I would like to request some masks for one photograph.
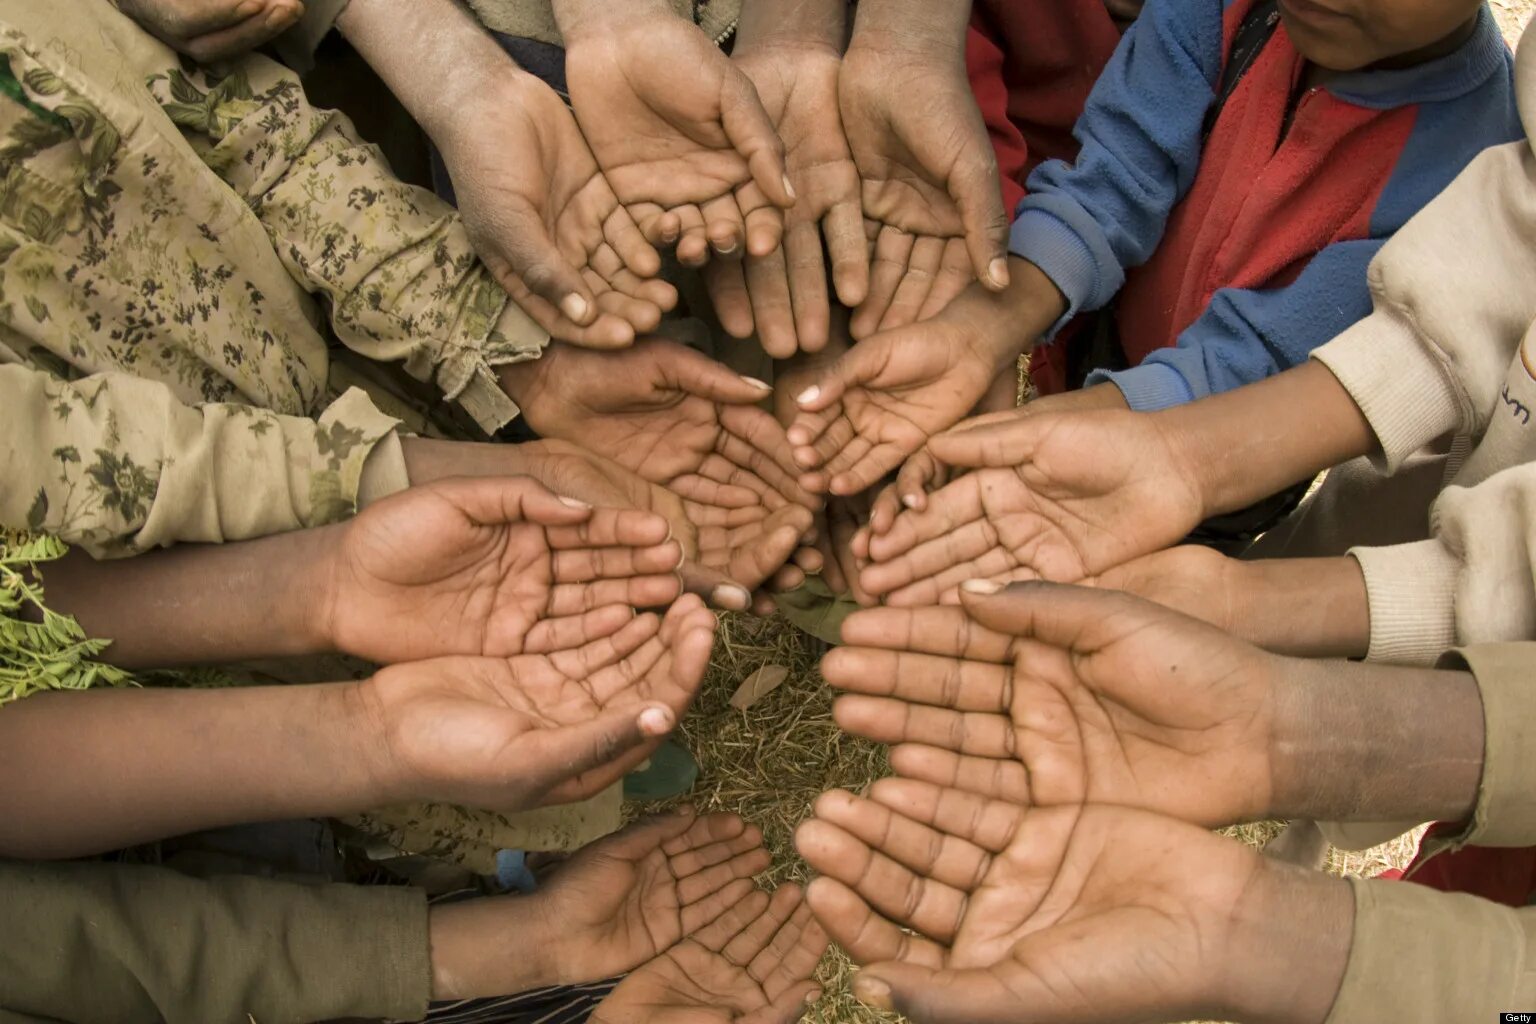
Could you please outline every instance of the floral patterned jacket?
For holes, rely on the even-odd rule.
[[[177,542],[234,540],[333,521],[352,513],[361,497],[405,484],[395,419],[359,389],[341,391],[330,379],[331,344],[343,344],[360,363],[391,363],[453,402],[487,432],[515,417],[517,408],[497,386],[492,367],[538,356],[549,338],[504,293],[475,256],[455,212],[431,194],[400,182],[340,114],[310,107],[293,72],[255,55],[214,71],[188,65],[102,0],[12,0],[0,14],[0,478],[0,526],[50,534],[104,557]]]

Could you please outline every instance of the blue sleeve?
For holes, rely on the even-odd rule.
[[[1175,347],[1154,351],[1139,366],[1123,371],[1090,373],[1086,383],[1115,382],[1133,409],[1150,411],[1176,405],[1256,381],[1303,363],[1310,352],[1370,313],[1372,306],[1367,280],[1368,264],[1386,240],[1368,239],[1334,243],[1318,253],[1290,286],[1266,290],[1222,289],[1216,292],[1204,313],[1178,337]]]
[[[1124,37],[1094,87],[1073,133],[1082,146],[1075,164],[1054,160],[1040,165],[1027,179],[1028,194],[1020,204],[1010,237],[1010,252],[1038,265],[1064,293],[1069,307],[1061,322],[1082,311],[1100,308],[1112,298],[1124,281],[1124,268],[1145,263],[1159,243],[1170,211],[1191,187],[1201,158],[1203,121],[1214,99],[1223,59],[1223,3],[1219,0],[1150,0]]]

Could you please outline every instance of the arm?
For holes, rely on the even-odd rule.
[[[539,356],[549,336],[512,302],[476,254],[463,223],[450,206],[425,190],[400,182],[340,114],[311,107],[296,76],[275,63],[252,56],[240,68],[251,94],[249,101],[220,108],[224,115],[205,118],[182,130],[205,135],[197,143],[206,161],[258,217],[289,274],[310,292],[326,298],[332,328],[344,345],[374,360],[401,363],[408,373],[437,387],[489,432],[516,416],[516,406],[498,389],[492,367]],[[212,95],[215,86],[201,70],[152,81],[151,91],[173,114],[189,95]]]
[[[1068,299],[1067,316],[1103,306],[1122,286],[1125,268],[1145,263],[1160,241],[1169,212],[1191,186],[1200,161],[1202,125],[1220,73],[1223,54],[1222,5],[1181,0],[1153,0],[1127,32],[1092,91],[1074,132],[1082,144],[1075,165],[1051,160],[1037,168],[1027,182],[1030,193],[1019,207],[1010,235],[1010,251],[1044,269]]]
[[[45,1020],[110,1020],[127,1024],[255,1019],[259,1020],[420,1019],[430,997],[429,912],[421,892],[407,887],[312,885],[233,876],[197,880],[160,867],[103,863],[35,864],[0,862],[0,928],[9,938],[0,948],[0,1018],[12,1013]]]
[[[846,38],[845,0],[744,0],[739,18],[734,53],[739,54],[744,48],[773,46],[784,43],[828,47],[840,53]],[[923,8],[927,22],[943,21],[942,16],[935,18],[933,8],[941,5],[927,4]],[[865,7],[880,7],[891,6],[887,0],[883,3],[878,1]],[[968,5],[956,3],[949,6],[964,10]]]
[[[1312,350],[1321,346],[1370,313],[1370,299],[1366,281],[1367,266],[1383,244],[1376,239],[1334,243],[1317,254],[1292,284],[1268,290],[1224,288],[1216,291],[1203,314],[1178,336],[1176,348],[1155,350],[1139,365],[1122,371],[1093,371],[1086,383],[1114,382],[1134,411],[1154,411],[1262,380],[1304,362]]]
[[[318,422],[233,404],[183,405],[161,384],[126,376],[102,375],[67,383],[20,365],[0,366],[0,436],[13,439],[4,461],[7,484],[0,496],[0,524],[50,534],[98,555],[131,553],[178,542],[237,540],[331,522],[353,513],[364,493],[397,486],[405,472],[392,420],[377,411],[360,391],[350,392],[328,408]]]
[[[857,5],[852,45],[921,52],[935,58],[949,60],[963,68],[965,35],[970,15],[970,4],[953,0],[926,3],[921,0],[865,0]],[[747,0],[745,7],[750,9],[752,0]]]

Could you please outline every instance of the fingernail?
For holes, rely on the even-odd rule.
[[[820,990],[813,990],[805,995],[804,1003],[807,1007],[815,1005],[821,996]]]
[[[768,391],[772,390],[771,385],[759,379],[748,376],[743,376],[742,379],[749,384],[757,388]]]
[[[820,390],[819,386],[813,385],[800,393],[796,399],[797,403],[803,405],[814,401],[820,396]]]
[[[916,496],[911,494],[902,495],[901,501],[906,508],[914,510],[918,509],[918,500]]]
[[[734,584],[720,584],[713,589],[711,593],[712,600],[717,606],[733,610],[744,610],[750,605],[750,594],[745,588]]]
[[[978,578],[965,581],[961,585],[961,589],[970,593],[982,595],[993,595],[1004,589],[1004,585],[992,580]]]
[[[237,6],[233,12],[235,17],[240,18],[248,17],[256,13],[263,6],[264,0],[245,0]]]
[[[560,305],[563,313],[571,320],[579,323],[588,313],[588,303],[582,296],[576,293],[570,293],[562,299]]]
[[[890,996],[890,988],[886,983],[878,979],[865,977],[861,975],[855,978],[853,983],[854,995],[861,1002],[879,1009],[889,1011],[894,1009]]]
[[[558,496],[559,501],[563,504],[569,507],[579,509],[589,509],[593,507],[590,504],[581,500],[565,496]]]
[[[734,254],[738,247],[738,242],[732,238],[728,245],[717,242],[711,242],[717,254],[724,256]]]
[[[989,275],[994,285],[999,288],[1007,287],[1009,275],[1007,263],[1004,258],[999,257],[991,262],[989,269]]]
[[[663,735],[671,730],[673,725],[673,717],[667,709],[659,707],[651,707],[643,710],[639,717],[639,724],[644,732],[653,736]]]
[[[786,174],[783,178],[783,183],[784,189],[789,198],[793,200],[797,198],[797,194],[788,176]]]

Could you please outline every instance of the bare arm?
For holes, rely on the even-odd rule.
[[[750,47],[765,47],[787,42],[800,45],[811,44],[826,46],[841,51],[846,39],[845,3],[841,0],[744,0],[737,28],[736,54]]]

